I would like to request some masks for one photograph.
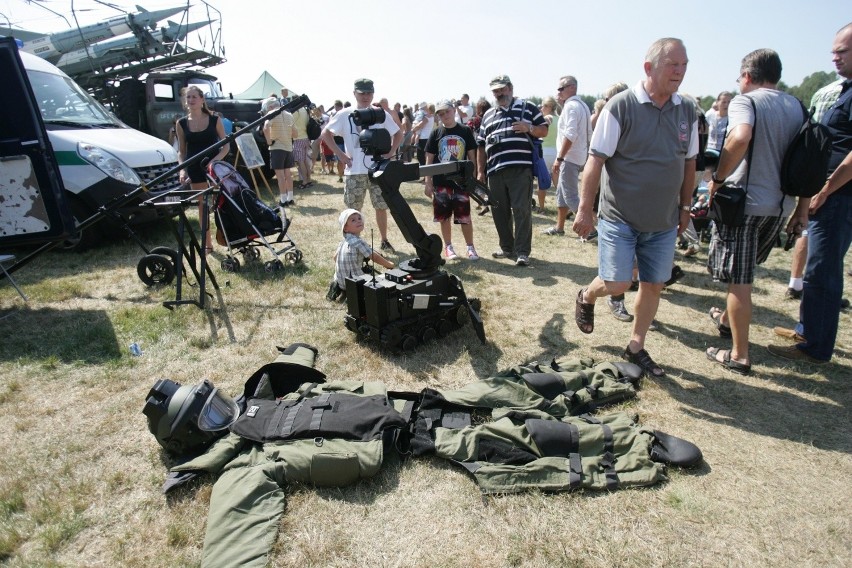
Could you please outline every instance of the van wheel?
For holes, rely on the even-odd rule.
[[[102,234],[95,224],[81,231],[77,231],[62,242],[60,248],[67,251],[80,252],[90,249],[102,241]],[[76,226],[92,216],[93,212],[82,200],[74,196],[69,197],[70,207]]]

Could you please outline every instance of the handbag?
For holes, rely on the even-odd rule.
[[[552,185],[552,179],[546,163],[542,156],[542,141],[539,139],[533,139],[531,136],[532,150],[532,155],[533,175],[538,179],[538,188],[541,190],[548,190]]]
[[[532,171],[533,175],[538,181],[538,190],[548,190],[552,185],[552,180],[549,169],[543,157],[542,146],[542,140],[527,134],[529,140],[531,145],[532,163]],[[523,115],[526,101],[521,99],[521,115],[520,120],[523,121]]]
[[[748,149],[748,167],[746,175],[746,183],[744,187],[726,183],[714,193],[710,200],[708,217],[720,224],[730,227],[742,227],[745,222],[745,211],[747,196],[747,190],[752,160],[756,126],[756,110],[753,100],[748,96],[755,113],[755,121]],[[721,163],[721,153],[725,151],[723,146],[719,159]]]
[[[716,191],[711,200],[708,216],[720,224],[732,227],[739,227],[743,225],[745,220],[745,209],[747,192],[745,188],[731,184],[725,184]]]

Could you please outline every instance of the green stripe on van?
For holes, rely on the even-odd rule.
[[[85,165],[89,164],[79,156],[76,151],[56,151],[55,153],[58,165],[63,166]]]

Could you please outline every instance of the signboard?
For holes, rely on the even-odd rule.
[[[265,163],[262,155],[258,147],[255,139],[251,132],[248,132],[235,138],[240,153],[248,169],[254,169],[262,167]]]

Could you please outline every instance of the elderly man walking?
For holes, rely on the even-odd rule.
[[[572,229],[584,238],[594,230],[593,202],[600,182],[601,188],[598,229],[598,276],[577,294],[575,302],[575,321],[583,334],[594,331],[594,305],[597,298],[621,294],[631,286],[634,256],[638,264],[640,284],[635,303],[635,316],[631,337],[622,357],[641,367],[645,375],[659,377],[666,375],[645,350],[645,337],[657,310],[664,282],[670,278],[676,238],[688,225],[698,146],[697,119],[695,106],[677,93],[686,71],[688,60],[684,44],[677,38],[663,38],[653,43],[647,52],[644,64],[645,78],[634,87],[611,98],[601,112],[590,145],[590,156],[585,166],[578,212]]]
[[[576,212],[579,204],[579,173],[585,163],[588,153],[588,145],[591,129],[591,114],[588,107],[577,94],[577,79],[572,76],[564,76],[560,80],[556,98],[563,107],[557,126],[556,158],[552,167],[552,177],[558,180],[556,197],[558,210],[556,225],[543,231],[547,235],[564,235],[564,226],[570,210]]]
[[[538,107],[533,103],[513,97],[513,83],[507,75],[500,75],[491,80],[490,87],[495,98],[496,105],[487,111],[483,117],[477,141],[479,147],[477,155],[479,181],[488,184],[491,193],[492,215],[498,235],[500,249],[491,255],[495,258],[515,257],[517,266],[528,266],[531,249],[532,237],[532,168],[533,152],[532,137],[541,138],[547,135],[548,128],[547,123]]]

